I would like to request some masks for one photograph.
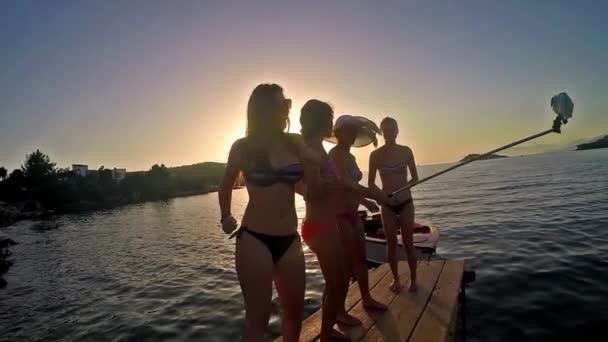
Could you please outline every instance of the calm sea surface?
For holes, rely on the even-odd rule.
[[[82,215],[66,215],[55,218],[58,229],[40,231],[34,222],[21,222],[1,231],[20,243],[13,248],[15,264],[5,277],[9,284],[0,294],[0,341],[38,340],[100,341],[207,340],[236,340],[239,336],[244,313],[241,295],[233,265],[234,242],[227,239],[217,224],[219,213],[216,194],[134,205]],[[438,225],[441,235],[438,253],[443,257],[466,258],[467,267],[477,272],[477,281],[468,288],[468,339],[481,341],[552,340],[558,337],[583,336],[592,328],[608,325],[608,149],[576,152],[564,152],[474,163],[421,186],[414,191],[418,218]],[[323,281],[315,256],[305,247],[307,274],[306,311],[311,314],[319,305]],[[241,215],[248,197],[243,190],[234,194],[234,213]],[[271,319],[271,330],[276,334],[280,327],[275,296],[275,313]],[[446,166],[421,167],[422,176],[428,175]],[[304,213],[301,200],[297,205],[300,216]]]

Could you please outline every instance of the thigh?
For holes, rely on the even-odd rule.
[[[353,234],[353,229],[349,221],[341,219],[339,219],[337,223],[338,227],[338,234],[342,249],[342,257],[344,261],[344,266],[350,275],[350,269],[352,266],[352,261],[354,258],[354,253],[355,244]]]
[[[353,252],[352,251],[354,244],[353,228],[349,221],[341,219],[337,221],[338,230],[338,234],[339,238],[342,248],[343,254],[346,256],[351,256]]]
[[[273,276],[274,280],[283,310],[286,314],[291,316],[296,315],[302,315],[304,303],[305,283],[305,263],[304,256],[300,239],[297,237],[289,248],[285,253],[278,261],[275,265]]]
[[[345,269],[343,263],[343,253],[339,234],[337,229],[332,229],[316,235],[309,240],[308,245],[316,255],[326,282],[326,284],[332,285],[336,283],[341,284],[343,280]]]
[[[399,222],[401,229],[401,233],[403,241],[405,246],[413,245],[414,222],[415,210],[413,202],[411,202],[404,207],[401,211],[399,218]]]
[[[366,250],[365,233],[365,229],[363,223],[361,219],[356,219],[358,220],[353,221],[354,226],[352,227],[354,246],[355,246],[354,251],[354,255],[356,259],[366,259]]]
[[[237,239],[236,246],[236,268],[244,299],[247,311],[247,316],[262,320],[268,321],[271,311],[272,289],[272,279],[273,263],[271,254],[265,245],[260,241],[246,232],[242,232]]]
[[[382,206],[381,211],[382,222],[384,233],[388,244],[395,245],[397,242],[397,230],[399,223],[397,217],[391,209],[386,206]]]

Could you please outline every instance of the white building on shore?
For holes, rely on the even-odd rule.
[[[77,175],[82,177],[86,177],[88,172],[88,165],[80,164],[73,164],[72,167],[72,172]]]

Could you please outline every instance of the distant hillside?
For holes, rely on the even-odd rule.
[[[216,187],[220,184],[225,168],[225,163],[209,162],[204,162],[202,163],[168,168],[169,171],[174,181],[178,191],[199,190]]]
[[[480,160],[490,160],[495,159],[508,158],[508,156],[500,155],[496,154],[492,154],[479,159]],[[459,161],[461,162],[468,161],[475,158],[479,156],[479,154],[469,154]]]
[[[608,135],[605,136],[595,141],[578,145],[577,146],[576,150],[587,150],[591,149],[608,148]]]
[[[182,195],[202,193],[210,191],[216,190],[220,183],[225,169],[225,164],[216,162],[202,162],[204,163],[165,168],[169,173],[172,183],[173,193]],[[128,176],[143,176],[149,171],[135,171],[133,172],[128,172]]]

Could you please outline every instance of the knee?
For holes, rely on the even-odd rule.
[[[264,315],[257,314],[251,313],[247,312],[249,313],[246,313],[246,326],[249,331],[260,331],[264,332],[269,322],[269,317],[265,319]]]

